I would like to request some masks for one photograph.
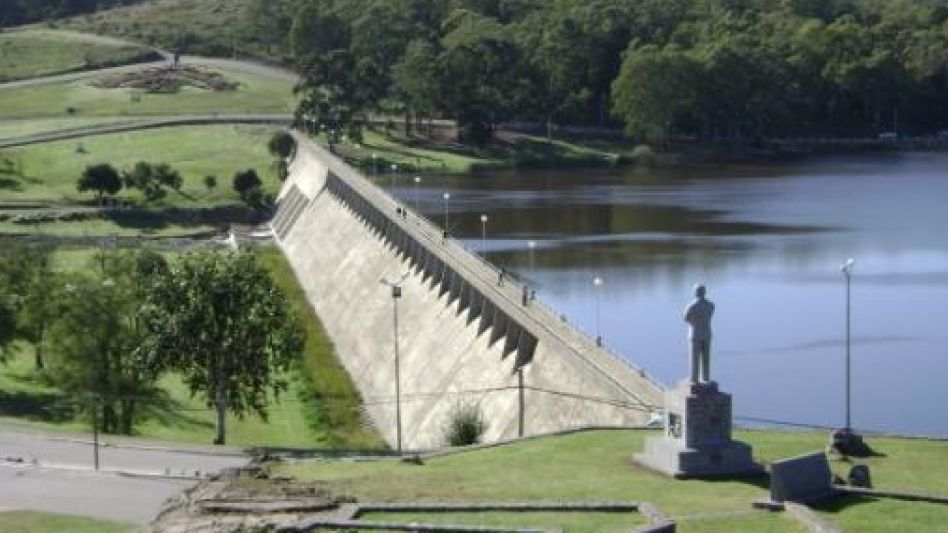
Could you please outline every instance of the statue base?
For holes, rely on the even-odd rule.
[[[697,383],[686,381],[665,393],[666,410],[664,428],[664,434],[660,437],[651,437],[646,440],[644,452],[634,456],[633,461],[639,465],[666,475],[678,478],[701,477],[729,477],[761,475],[764,471],[762,467],[753,461],[752,448],[744,442],[732,440],[731,396],[718,390],[717,382]]]

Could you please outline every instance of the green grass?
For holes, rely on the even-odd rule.
[[[155,119],[148,117],[124,117],[120,118],[102,117],[58,117],[60,118],[0,120],[0,140],[10,139],[48,133],[74,131],[91,127],[112,126],[146,121]]]
[[[70,28],[93,33],[116,36],[171,50],[182,34],[188,37],[188,53],[207,55],[230,56],[235,47],[240,55],[267,56],[266,50],[255,42],[247,42],[247,32],[241,30],[245,23],[240,13],[248,0],[156,0],[135,5],[113,9],[71,19],[65,24]]]
[[[644,525],[646,521],[639,513],[596,513],[574,512],[484,512],[459,513],[369,513],[358,516],[359,520],[386,522],[440,524],[469,525],[535,528],[560,528],[573,533],[627,533],[630,529]]]
[[[160,238],[183,238],[201,236],[222,229],[208,224],[189,224],[157,219],[152,219],[140,221],[126,220],[120,222],[104,219],[65,222],[60,221],[36,224],[18,224],[8,221],[0,222],[0,235],[32,235],[64,237],[105,237],[110,236]]]
[[[96,77],[86,77],[76,80],[0,90],[0,119],[27,119],[57,117],[122,116],[157,116],[222,113],[291,113],[296,106],[290,81],[268,78],[234,70],[215,68],[225,78],[240,85],[234,91],[216,91],[187,87],[176,93],[145,93],[139,90],[122,88],[109,89],[95,86]]]
[[[525,167],[573,166],[596,167],[611,166],[631,162],[631,146],[621,142],[611,143],[602,142],[586,143],[516,134],[506,136],[480,149],[469,146],[431,140],[423,137],[408,137],[395,133],[388,135],[379,130],[366,130],[362,143],[346,142],[335,145],[338,151],[350,164],[362,168],[367,174],[391,172],[391,165],[395,164],[403,171],[408,172],[464,174],[480,170]],[[325,136],[321,136],[319,141],[325,144]]]
[[[304,480],[322,480],[329,490],[365,501],[411,502],[416,501],[482,502],[501,501],[589,501],[648,500],[680,522],[680,531],[803,531],[785,515],[749,510],[751,501],[767,496],[767,481],[675,481],[635,467],[629,462],[632,454],[643,449],[644,437],[654,433],[641,431],[597,431],[521,442],[511,445],[428,459],[423,467],[394,461],[356,462],[328,461],[275,465],[274,472]],[[948,443],[873,437],[869,442],[887,457],[869,459],[876,487],[948,493]],[[856,531],[913,531],[948,522],[948,506],[886,501],[844,505],[823,511],[828,518]],[[756,456],[766,462],[819,449],[826,445],[826,435],[817,433],[761,431],[741,431],[737,437],[754,445]],[[833,469],[844,475],[850,465],[833,460]]]
[[[91,202],[95,195],[91,193],[81,194],[76,191],[76,181],[88,165],[107,162],[119,169],[131,167],[135,162],[146,161],[154,163],[167,162],[181,173],[184,181],[180,194],[171,190],[164,199],[153,205],[163,207],[199,208],[241,202],[230,184],[235,172],[249,168],[256,169],[264,183],[264,190],[275,193],[280,185],[266,143],[274,129],[268,126],[232,125],[175,127],[84,137],[74,140],[53,142],[0,151],[0,157],[14,162],[15,173],[0,174],[0,203],[32,201],[63,203]],[[122,190],[117,197],[138,201],[143,200],[138,190]],[[219,181],[216,189],[208,190],[202,181],[205,175],[216,175]]]
[[[293,311],[306,333],[302,370],[311,382],[320,410],[311,412],[316,425],[327,428],[328,438],[326,444],[331,447],[365,449],[381,449],[386,446],[377,431],[366,422],[361,411],[361,398],[351,379],[337,358],[332,345],[318,317],[308,301],[289,264],[278,249],[260,247],[258,251],[258,257],[287,296]]]
[[[0,513],[0,532],[19,533],[57,533],[67,531],[71,533],[117,533],[130,532],[136,528],[132,525],[83,517],[28,511],[9,511]]]
[[[87,70],[157,59],[159,54],[143,47],[127,44],[114,43],[72,33],[38,29],[30,29],[0,33],[0,82],[20,79],[24,79],[80,70]]]
[[[227,441],[229,445],[332,449],[339,448],[351,449],[380,448],[385,445],[372,429],[361,423],[359,398],[347,376],[335,360],[331,345],[311,310],[299,318],[305,326],[308,337],[302,362],[287,374],[289,389],[277,399],[270,396],[269,416],[266,421],[252,415],[240,420],[230,414],[227,418]],[[19,345],[8,362],[0,367],[0,420],[57,430],[88,431],[89,422],[74,415],[71,400],[34,369],[33,352],[29,346]],[[193,397],[178,375],[165,375],[158,384],[166,394],[165,400],[145,409],[146,417],[135,426],[136,436],[181,442],[210,443],[214,435],[215,413],[200,396]],[[281,287],[288,287],[291,305],[298,313],[310,309],[288,266],[277,250],[260,248],[259,253],[264,265],[271,270]],[[54,254],[55,268],[61,271],[76,271],[95,268],[93,260],[94,248],[60,249]]]

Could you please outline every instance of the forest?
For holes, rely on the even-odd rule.
[[[515,120],[560,125],[623,126],[629,135],[652,140],[675,136],[707,139],[812,136],[875,136],[884,131],[923,135],[948,129],[948,3],[944,0],[282,0],[252,0],[245,11],[250,30],[306,76],[300,113],[326,123],[355,124],[368,112],[395,107],[411,118],[438,117],[458,120],[469,140],[488,139],[498,123]]]

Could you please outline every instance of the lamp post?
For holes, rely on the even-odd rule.
[[[372,171],[373,175],[377,175],[378,171],[377,164],[377,156],[376,152],[371,154],[372,162]]]
[[[482,255],[486,248],[486,228],[488,220],[488,216],[486,214],[482,214],[480,217],[482,228]]]
[[[535,250],[537,244],[536,241],[530,240],[527,244],[529,252],[529,267],[532,272],[535,266],[534,256]]]
[[[603,280],[600,276],[596,276],[593,281],[595,293],[596,317],[596,343],[600,348],[602,345],[602,339],[600,325],[600,288],[603,284]]]
[[[419,211],[419,186],[421,182],[421,177],[416,175],[413,179],[414,185],[414,196],[415,210],[417,214]]]
[[[853,258],[849,258],[841,265],[840,269],[844,276],[846,289],[846,339],[845,362],[845,392],[846,396],[845,405],[845,429],[852,430],[851,419],[851,278],[855,262]]]
[[[392,164],[391,167],[391,182],[392,194],[394,197],[394,190],[396,186],[396,181],[398,168],[397,164]]]
[[[394,356],[395,372],[396,408],[396,448],[398,453],[401,454],[402,448],[402,431],[400,401],[400,367],[399,354],[398,331],[398,300],[402,295],[402,284],[409,274],[405,273],[397,282],[392,282],[382,279],[381,284],[391,287],[391,294],[393,305]]]
[[[451,197],[450,193],[446,192],[443,194],[444,206],[444,230],[446,234],[449,230],[448,231],[449,216],[449,201]]]

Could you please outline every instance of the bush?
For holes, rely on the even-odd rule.
[[[634,147],[631,154],[632,159],[634,160],[636,164],[651,166],[657,163],[658,157],[654,150],[649,145],[641,144]]]
[[[487,429],[487,424],[484,420],[479,406],[476,404],[457,405],[451,413],[446,431],[445,439],[448,445],[453,446],[466,446],[479,443],[483,434]]]
[[[290,157],[293,153],[295,151],[296,145],[295,139],[288,133],[284,131],[280,131],[275,133],[268,142],[268,148],[272,155],[285,159]]]

